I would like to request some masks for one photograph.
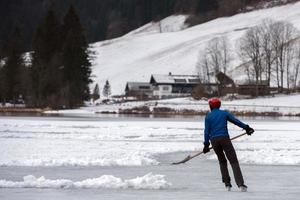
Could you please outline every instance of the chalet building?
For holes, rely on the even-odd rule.
[[[257,84],[242,84],[238,85],[238,92],[236,93],[243,95],[260,96],[270,95],[272,88],[271,89],[266,81],[260,84],[256,85]],[[277,91],[277,88],[276,89]]]
[[[179,97],[190,96],[195,89],[201,85],[200,89],[202,94],[203,93],[211,95],[218,94],[218,84],[214,83],[214,84],[209,83],[205,84],[201,84],[199,77],[196,75],[172,75],[170,72],[168,75],[164,75],[158,74],[152,75],[149,83],[143,82],[127,82],[125,90],[125,95],[128,97],[134,97],[138,99],[159,99],[166,98]]]
[[[140,99],[143,99],[152,98],[153,94],[153,87],[150,83],[144,82],[127,82],[125,90],[125,95],[127,96],[131,96],[136,97]]]
[[[234,81],[229,77],[222,73],[218,73],[216,77],[217,79],[217,83],[201,83],[201,81],[197,75],[173,75],[170,73],[167,75],[157,74],[151,75],[150,82],[127,82],[125,90],[125,95],[128,97],[134,97],[138,99],[157,99],[188,96],[192,95],[195,99],[196,98],[215,96],[223,96],[227,94],[232,94],[237,93],[243,95],[250,95],[254,96],[259,95],[270,95],[270,88],[267,83],[263,82],[259,85],[251,84],[243,84],[235,85]]]
[[[164,98],[180,96],[189,96],[192,92],[195,87],[200,84],[200,80],[198,76],[196,75],[172,75],[171,73],[168,75],[164,75],[156,74],[151,76],[150,83],[153,87],[153,96],[159,98]]]
[[[236,86],[233,80],[227,75],[222,72],[218,72],[216,75],[217,80],[218,84],[218,95],[221,96],[228,94],[231,94],[236,93],[237,89],[236,90]]]

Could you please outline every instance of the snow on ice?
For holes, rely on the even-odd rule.
[[[23,177],[23,181],[16,182],[12,181],[4,180],[0,180],[0,188],[53,188],[58,189],[63,188],[67,189],[74,188],[85,188],[83,189],[91,188],[95,188],[118,189],[132,189],[143,190],[148,189],[152,190],[165,189],[169,188],[172,184],[166,181],[164,175],[157,175],[150,173],[146,174],[146,175],[132,179],[126,179],[124,180],[120,178],[110,175],[103,175],[97,178],[92,178],[81,181],[74,181],[66,179],[57,179],[55,180],[47,179],[43,176],[38,178],[32,175],[28,175]]]
[[[147,119],[137,120],[109,121],[86,121],[81,119],[57,118],[8,118],[2,117],[0,128],[0,166],[131,166],[158,165],[159,163],[155,157],[159,154],[202,150],[203,134],[204,123],[202,118],[198,121],[192,120],[170,120],[166,119],[156,120]],[[246,136],[234,141],[237,153],[241,163],[276,165],[300,165],[300,126],[299,121],[279,120],[275,122],[271,119],[267,120],[243,120],[254,128],[257,131],[251,136]],[[233,125],[229,125],[229,129],[232,136],[242,133],[241,129]],[[203,158],[216,159],[213,153],[211,153]]]

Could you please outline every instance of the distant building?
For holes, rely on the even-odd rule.
[[[151,76],[150,83],[153,87],[153,96],[159,98],[164,98],[180,96],[189,96],[192,92],[195,87],[201,83],[200,78],[196,75],[172,75],[170,72],[169,75],[164,75],[156,74]]]
[[[218,83],[208,83],[202,84],[199,76],[195,75],[173,75],[170,73],[167,75],[157,74],[151,75],[150,81],[149,83],[145,82],[127,82],[125,90],[125,95],[128,97],[134,97],[138,99],[159,99],[166,98],[179,97],[190,96],[194,92],[195,88],[200,89],[203,94],[213,95],[218,93]]]
[[[144,82],[127,82],[125,90],[125,95],[127,96],[136,97],[140,99],[143,99],[152,98],[153,94],[153,87],[150,83]]]
[[[192,95],[195,99],[196,98],[215,96],[223,96],[227,94],[231,94],[236,93],[244,95],[250,95],[254,96],[259,95],[266,95],[270,94],[270,88],[267,83],[268,82],[263,81],[258,86],[252,83],[246,84],[241,84],[235,85],[234,81],[229,77],[223,73],[218,73],[216,77],[217,79],[217,83],[201,83],[199,76],[195,75],[173,75],[170,73],[166,75],[158,74],[151,75],[150,82],[127,82],[125,90],[125,95],[128,97],[133,97],[136,99],[157,99],[188,96]]]
[[[271,93],[272,89],[268,84],[268,82],[266,81],[261,81],[261,83],[259,84],[252,83],[244,84],[239,84],[238,87],[238,94],[244,95],[259,96],[269,95]],[[277,91],[277,88],[276,89]]]

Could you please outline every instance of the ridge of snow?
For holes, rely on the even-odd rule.
[[[132,179],[126,179],[124,180],[120,178],[110,175],[103,175],[97,178],[91,178],[80,181],[74,181],[66,179],[58,179],[54,180],[50,179],[46,179],[44,176],[38,178],[32,175],[28,175],[23,177],[23,181],[16,182],[14,181],[0,180],[0,188],[53,188],[58,189],[81,188],[95,188],[118,189],[138,189],[136,190],[145,189],[156,190],[169,188],[171,185],[171,183],[167,182],[164,175],[155,175],[151,173],[146,174],[146,175]]]

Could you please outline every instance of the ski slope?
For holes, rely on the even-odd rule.
[[[300,29],[300,3],[290,4],[283,6],[259,10],[241,14],[230,17],[219,18],[200,25],[189,28],[184,27],[184,20],[187,16],[174,16],[167,18],[161,22],[160,27],[158,23],[150,23],[122,37],[116,39],[99,42],[91,45],[91,49],[93,52],[93,76],[94,84],[98,83],[101,90],[106,80],[109,80],[112,88],[112,94],[123,94],[127,81],[149,81],[151,74],[166,74],[170,72],[174,74],[196,74],[195,67],[199,51],[204,48],[208,41],[215,37],[222,36],[227,36],[234,49],[237,41],[245,32],[249,28],[258,24],[264,19],[269,18],[275,20],[285,20],[293,24],[295,27]],[[238,75],[242,75],[241,71],[237,71],[233,70],[230,75],[238,79]],[[237,57],[232,64],[233,68],[239,64]]]

